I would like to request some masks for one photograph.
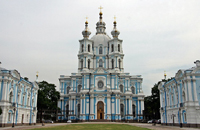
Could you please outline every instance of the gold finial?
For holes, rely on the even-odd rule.
[[[116,16],[114,16],[114,21],[116,21]]]
[[[38,77],[38,73],[39,73],[37,70],[36,74],[37,72],[36,77]]]
[[[166,71],[164,71],[164,77],[166,81],[166,75],[167,77],[166,72]]]
[[[101,6],[99,8],[101,13],[101,9],[102,9],[104,8]]]
[[[88,17],[86,15],[85,19],[86,17],[86,22],[84,23],[88,24]]]

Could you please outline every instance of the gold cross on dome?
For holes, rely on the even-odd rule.
[[[38,72],[39,73],[37,70],[36,74],[37,72],[36,76],[38,76]]]
[[[88,18],[86,15],[86,18],[85,16],[87,22]]]
[[[101,6],[99,8],[101,13],[101,9],[102,9],[104,8]]]
[[[116,16],[114,16],[114,21],[116,21]]]

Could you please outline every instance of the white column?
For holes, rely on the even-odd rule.
[[[91,60],[90,63],[90,68],[94,68],[93,65],[93,58],[89,59]]]
[[[82,112],[82,98],[80,98],[80,102],[81,100],[80,105],[80,114],[84,114]]]
[[[129,114],[132,114],[132,100],[130,98],[129,103]]]
[[[91,75],[91,88],[94,88],[94,75]]]
[[[71,110],[71,98],[69,98],[69,110]],[[70,115],[71,113],[72,112],[67,113]],[[64,99],[63,102],[64,104]],[[63,106],[64,106],[64,105],[63,104]],[[63,110],[64,110],[64,109],[63,108]]]
[[[144,100],[141,100],[141,114],[144,109]]]
[[[162,96],[163,92],[161,94],[161,90],[160,92],[160,107],[163,107],[164,106],[163,101],[163,100]]]
[[[187,82],[188,90],[189,96],[188,94],[189,100],[189,101],[193,101],[192,97],[192,93],[191,80],[188,79]]]
[[[188,100],[187,96],[188,98],[187,90],[187,83],[184,79],[183,85],[182,83],[182,87],[186,88],[185,89],[185,101],[184,102],[188,101]]]
[[[6,99],[6,95],[8,94],[9,96],[9,92],[5,92],[7,91],[7,81],[6,80],[2,80],[5,81],[3,83],[3,87],[2,85],[3,89],[2,96],[2,101],[5,101]],[[14,97],[14,92],[13,95]],[[12,102],[12,101],[11,100],[11,102]]]
[[[107,97],[107,114],[111,114],[110,111],[111,107],[110,102],[111,102],[110,97]]]
[[[198,101],[196,88],[196,79],[194,79],[195,77],[193,75],[193,79],[191,80],[193,80],[193,84],[194,96],[194,101]]]
[[[91,99],[90,104],[90,114],[94,114],[94,98],[92,96],[91,98],[90,101]]]
[[[84,97],[83,99],[83,103],[84,101],[83,106],[83,114],[85,114],[85,106],[86,102]],[[84,96],[85,96],[85,95],[84,94]]]
[[[123,57],[121,60],[121,68],[123,68]]]
[[[93,69],[97,68],[96,67],[96,58],[94,58],[93,61]]]

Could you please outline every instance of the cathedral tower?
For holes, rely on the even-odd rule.
[[[61,75],[59,79],[60,85],[60,99],[58,103],[58,107],[60,107],[62,113],[58,120],[75,120],[88,121],[86,120],[94,121],[99,119],[106,120],[135,120],[142,119],[143,112],[144,108],[144,95],[142,89],[142,79],[141,75],[131,75],[128,73],[124,73],[123,63],[124,53],[123,55],[122,41],[118,38],[120,33],[117,29],[117,23],[114,19],[113,25],[113,29],[111,32],[112,38],[107,35],[106,30],[106,24],[103,20],[103,14],[100,10],[99,16],[99,20],[96,24],[96,31],[95,36],[89,37],[91,33],[88,28],[89,23],[86,19],[85,25],[85,29],[82,31],[83,39],[79,40],[78,63],[78,73],[73,73],[69,76]]]

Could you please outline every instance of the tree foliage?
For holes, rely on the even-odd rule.
[[[154,85],[154,86],[151,90],[151,96],[148,96],[144,98],[144,100],[145,110],[144,110],[146,118],[151,119],[160,119],[160,96],[158,87],[159,81],[158,83]]]
[[[59,107],[57,107],[57,102],[60,97],[60,93],[57,91],[56,90],[56,86],[53,84],[49,84],[48,82],[44,81],[40,82],[39,83],[38,98],[37,106],[38,110],[55,110]]]
[[[2,113],[2,108],[0,106],[0,116]]]

